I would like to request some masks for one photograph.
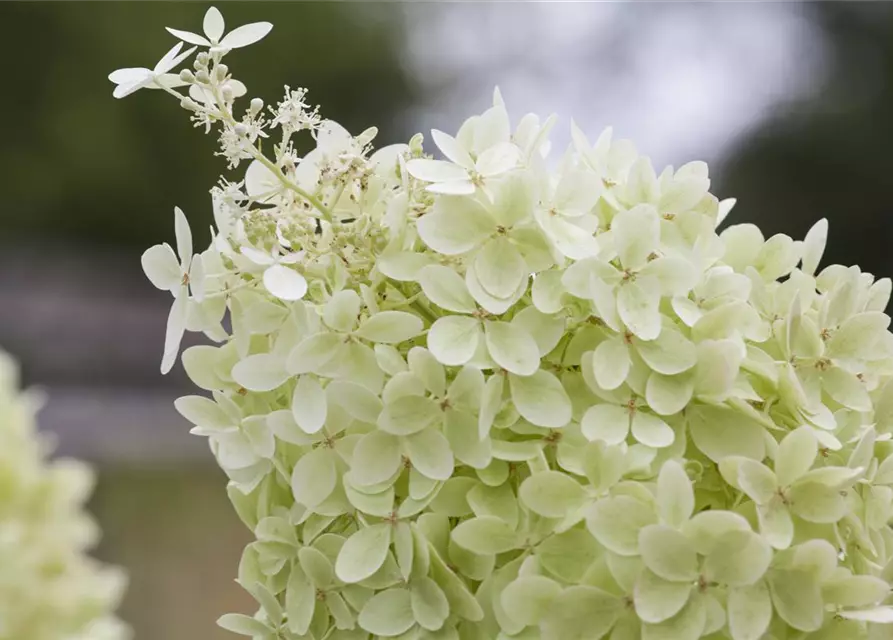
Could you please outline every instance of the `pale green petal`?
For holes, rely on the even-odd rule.
[[[234,381],[249,391],[263,392],[270,391],[280,386],[289,378],[289,374],[286,370],[284,359],[272,354],[255,354],[241,360],[233,367],[231,375]]]
[[[217,625],[224,629],[240,635],[259,637],[265,636],[272,632],[269,626],[257,619],[246,615],[232,613],[221,616],[217,621]]]
[[[483,373],[478,369],[471,366],[466,366],[461,369],[450,384],[446,397],[451,408],[465,409],[476,412],[480,406],[485,386],[485,379]]]
[[[357,620],[360,627],[373,635],[383,637],[395,637],[409,630],[415,623],[415,619],[412,606],[410,592],[402,588],[392,588],[378,593],[367,602],[360,612]]]
[[[743,456],[759,461],[765,457],[764,429],[761,425],[747,416],[727,407],[707,405],[692,405],[687,412],[689,431],[695,446],[710,459],[717,462],[728,456]]]
[[[806,570],[818,581],[823,581],[832,574],[837,567],[838,559],[838,552],[832,544],[825,540],[819,539],[813,539],[798,545],[793,549],[793,556],[790,564],[794,568]]]
[[[141,258],[141,263],[146,276],[156,288],[167,291],[173,291],[181,286],[183,276],[180,264],[173,250],[168,243],[164,243],[152,247],[145,251]]]
[[[768,504],[776,495],[779,487],[774,473],[762,464],[746,458],[738,461],[737,481],[742,490],[753,500],[758,504]]]
[[[346,354],[343,336],[334,333],[322,332],[310,336],[301,341],[289,354],[286,363],[286,368],[289,373],[295,375],[312,372],[323,375],[331,372],[334,365]]]
[[[788,493],[791,511],[806,521],[820,523],[834,523],[841,519],[846,513],[847,509],[846,501],[838,489],[815,482],[798,482],[791,487]]]
[[[511,323],[520,327],[534,339],[538,345],[540,356],[545,356],[553,350],[564,335],[566,324],[565,318],[560,314],[546,314],[541,312],[534,307],[527,307],[521,311],[512,319]]]
[[[526,626],[537,625],[544,616],[549,612],[552,602],[562,591],[561,586],[555,581],[543,576],[532,575],[520,577],[510,583],[502,592],[500,596],[502,606],[507,615]]]
[[[709,580],[732,586],[745,586],[754,584],[764,575],[772,558],[772,550],[766,541],[753,532],[731,531],[720,537],[711,553],[706,559],[704,565],[704,575]]]
[[[834,358],[857,359],[873,359],[875,349],[879,339],[886,331],[890,323],[890,317],[881,312],[864,312],[852,316],[842,323],[839,329],[833,333],[827,343],[827,356]]]
[[[617,388],[626,381],[631,365],[629,349],[622,336],[617,335],[600,343],[593,353],[592,361],[593,373],[596,381],[600,387],[606,390],[612,390]]]
[[[617,289],[617,311],[621,319],[627,328],[641,340],[653,340],[659,336],[661,329],[661,319],[658,308],[660,297],[634,281],[626,281]]]
[[[478,279],[476,273],[473,269],[467,269],[465,276],[465,282],[471,295],[479,306],[490,313],[496,315],[501,315],[508,311],[521,297],[527,291],[528,279],[526,278],[520,283],[518,288],[508,297],[504,298],[500,298],[493,296],[483,288]]]
[[[311,623],[316,605],[315,590],[312,584],[305,574],[300,565],[294,565],[287,583],[285,597],[285,607],[288,618],[288,628],[294,633],[301,635],[306,633]]]
[[[778,479],[778,484],[782,486],[788,486],[810,469],[818,452],[818,445],[813,431],[810,427],[802,426],[788,434],[780,443],[775,458],[775,473]]]
[[[489,515],[498,517],[504,520],[513,528],[517,526],[519,519],[520,507],[513,488],[507,483],[494,487],[488,486],[482,483],[476,483],[467,494],[468,503],[476,516]]]
[[[302,547],[298,553],[298,558],[302,568],[306,575],[316,587],[325,588],[331,584],[334,578],[334,569],[329,559],[320,551],[313,547]]]
[[[642,624],[642,640],[696,640],[701,637],[707,623],[707,610],[703,599],[695,594],[689,600],[686,606],[675,616],[661,623],[655,624]]]
[[[388,433],[401,436],[417,433],[440,422],[442,418],[442,410],[437,402],[430,398],[418,396],[402,396],[385,406],[377,421],[379,428]]]
[[[810,574],[801,570],[783,569],[779,568],[772,571],[767,579],[769,586],[772,600],[777,613],[785,622],[795,629],[808,632],[817,630],[822,626],[824,615],[823,602],[819,586]]]
[[[477,469],[485,468],[492,459],[491,442],[489,438],[479,438],[478,423],[478,417],[466,411],[451,409],[445,412],[444,431],[450,447],[458,461],[471,467]]]
[[[482,396],[478,422],[478,434],[480,439],[486,438],[489,434],[496,416],[500,411],[502,406],[504,387],[504,376],[496,374],[487,379]]]
[[[636,270],[645,265],[649,256],[658,249],[660,240],[660,221],[657,210],[652,206],[645,204],[641,204],[629,210],[618,213],[611,222],[611,231],[618,256],[624,268]]]
[[[452,539],[460,546],[470,551],[484,555],[493,555],[515,549],[520,543],[519,537],[511,527],[502,519],[494,516],[479,516],[460,523],[452,532]]]
[[[634,438],[640,443],[653,448],[661,448],[670,446],[675,441],[675,434],[671,427],[658,417],[640,410],[636,410],[632,417],[631,432]]]
[[[692,542],[700,555],[708,555],[712,553],[721,537],[730,531],[752,531],[748,522],[743,516],[735,512],[718,510],[706,510],[694,515],[690,520],[683,525],[682,531]]]
[[[414,468],[427,477],[436,480],[444,481],[450,477],[453,471],[454,465],[453,457],[448,440],[438,429],[426,429],[405,438],[406,453]]]
[[[457,476],[449,479],[443,484],[431,504],[431,508],[434,513],[443,515],[453,518],[460,518],[471,514],[472,510],[468,503],[467,496],[469,492],[477,483],[475,479],[463,476]]]
[[[761,533],[770,545],[777,549],[785,549],[789,547],[793,538],[794,529],[792,519],[787,507],[782,504],[780,498],[776,498],[764,506],[758,506],[757,513]]]
[[[387,481],[397,472],[401,465],[401,449],[399,439],[393,435],[379,431],[373,431],[363,436],[357,443],[353,452],[352,467],[350,474],[352,482],[360,486],[371,486]]]
[[[693,380],[690,374],[684,374],[673,376],[667,376],[654,372],[649,376],[646,386],[645,398],[648,405],[656,414],[665,416],[674,414],[683,410],[691,400],[694,388]]]
[[[217,430],[222,430],[233,427],[236,420],[215,402],[208,398],[201,396],[184,396],[177,399],[174,403],[176,409],[183,417],[196,426]]]
[[[473,313],[476,309],[475,302],[469,293],[464,280],[454,269],[441,265],[428,265],[418,273],[418,281],[426,297],[436,305],[448,311],[459,313]]]
[[[657,482],[657,492],[656,497],[659,515],[663,521],[673,527],[680,527],[691,517],[694,511],[695,499],[692,483],[685,470],[676,460],[669,460],[662,465]]]
[[[442,397],[446,390],[446,376],[444,368],[428,350],[421,347],[414,347],[409,351],[407,359],[410,371],[423,381],[425,388],[436,397]]]
[[[533,303],[536,309],[545,314],[551,314],[558,313],[562,308],[562,303],[561,298],[564,292],[562,282],[563,273],[560,271],[553,270],[537,273],[533,282],[531,289]]]
[[[658,284],[660,294],[667,297],[674,296],[685,296],[698,282],[699,274],[694,265],[687,259],[677,256],[661,256],[647,263],[637,274],[641,277],[654,278]]]
[[[479,204],[468,198],[456,196],[441,196],[436,199],[433,211],[427,213],[418,220],[417,227],[419,235],[428,247],[439,253],[446,255],[458,255],[471,250],[495,231],[495,224],[490,216]]]
[[[410,313],[399,311],[382,311],[370,317],[361,324],[355,333],[358,337],[378,343],[395,344],[411,339],[423,331],[424,325],[421,319]]]
[[[564,426],[571,420],[572,408],[570,398],[559,380],[552,373],[539,369],[532,375],[523,377],[518,375],[509,374],[512,401],[519,414],[531,423],[537,426],[551,428],[559,428]]]
[[[414,281],[418,279],[421,273],[427,266],[431,265],[433,256],[408,251],[383,254],[379,258],[376,267],[384,275],[394,280],[405,282]]]
[[[762,580],[753,585],[729,589],[727,606],[729,630],[733,640],[760,640],[767,629],[772,617],[772,604],[767,586]]]
[[[636,341],[635,345],[638,353],[649,367],[656,372],[667,375],[672,375],[684,372],[695,366],[697,359],[696,349],[694,344],[677,331],[664,328],[656,339],[651,341]]]
[[[629,431],[631,420],[628,408],[612,404],[598,404],[589,408],[584,415],[581,422],[581,428],[584,436],[591,441],[602,441],[609,445],[615,445],[625,441]]]
[[[359,582],[371,576],[380,569],[386,559],[391,540],[392,527],[387,522],[362,528],[346,540],[337,557],[335,568],[336,575],[344,582],[351,583]]]
[[[345,380],[333,380],[326,388],[326,394],[330,405],[337,405],[343,408],[349,416],[364,423],[375,424],[382,409],[382,403],[378,396],[365,387],[353,382]]]
[[[638,531],[648,525],[656,523],[657,518],[651,508],[632,497],[621,495],[600,500],[593,505],[587,517],[587,527],[592,534],[604,547],[622,556],[631,556],[638,555]]]
[[[458,366],[463,365],[471,360],[477,350],[481,337],[481,326],[480,321],[472,317],[458,316],[445,316],[436,320],[429,330],[427,336],[427,345],[430,351],[441,364],[449,366]]]
[[[889,606],[884,606],[871,609],[855,611],[841,611],[837,614],[849,620],[866,621],[870,623],[889,624],[893,623],[893,607]]]
[[[872,410],[872,402],[865,384],[855,375],[846,371],[839,367],[833,367],[822,373],[822,385],[824,389],[835,401],[852,410],[865,412]]]
[[[317,448],[302,456],[295,465],[291,478],[291,486],[295,501],[311,509],[323,502],[334,490],[337,481],[335,463],[332,450],[328,448]]]
[[[519,326],[499,321],[487,321],[484,326],[487,347],[490,355],[499,366],[512,373],[522,376],[529,376],[538,370],[540,359],[539,349],[535,340]]]
[[[601,638],[608,633],[621,613],[623,605],[620,599],[594,587],[581,585],[569,587],[552,600],[552,605],[541,623],[541,640],[588,640]]]
[[[509,298],[528,275],[525,261],[513,244],[504,236],[498,236],[485,244],[478,252],[473,263],[473,267],[478,280],[483,288],[491,295],[497,298]]]
[[[645,623],[655,624],[660,623],[671,618],[680,612],[689,600],[693,586],[691,582],[677,582],[665,580],[646,569],[641,574],[636,582],[633,595],[636,614]]]
[[[822,584],[822,595],[825,603],[845,607],[863,608],[879,604],[890,595],[891,589],[887,582],[874,576],[866,575],[852,575],[828,580]]]
[[[323,320],[328,327],[336,331],[345,332],[351,331],[356,327],[362,302],[360,296],[354,290],[343,290],[334,294],[324,307]]]
[[[309,434],[317,433],[325,424],[327,413],[327,395],[316,378],[310,375],[299,376],[292,398],[292,410],[295,421],[302,430]]]
[[[449,604],[443,591],[431,578],[423,577],[412,582],[410,586],[411,604],[415,621],[423,628],[434,631],[440,629],[449,614]]]
[[[640,530],[638,540],[639,552],[646,567],[657,576],[664,580],[676,582],[693,582],[698,577],[698,563],[695,551],[686,537],[675,529],[665,525],[648,525]],[[661,620],[652,619],[651,622],[657,622]],[[674,615],[675,611],[668,615]]]
[[[531,511],[545,517],[554,518],[562,518],[579,508],[583,503],[586,497],[582,486],[570,476],[558,471],[549,470],[531,475],[521,483],[518,494],[520,499]]]

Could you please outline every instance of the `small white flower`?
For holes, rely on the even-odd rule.
[[[285,265],[291,265],[301,261],[302,253],[290,253],[283,255],[267,253],[251,247],[241,247],[241,253],[253,263],[259,266],[266,267],[263,274],[264,285],[271,294],[282,300],[293,301],[303,298],[307,291],[307,282],[301,274]]]
[[[204,271],[202,261],[192,254],[192,235],[187,221],[181,209],[177,207],[175,211],[175,230],[177,245],[176,255],[168,243],[156,245],[145,251],[141,260],[144,271],[153,285],[162,290],[169,291],[175,296],[168,320],[164,352],[161,368],[162,373],[167,373],[172,367],[177,355],[182,337],[186,329],[190,287],[196,301],[200,302],[204,297]]]
[[[119,69],[109,74],[108,79],[117,85],[113,93],[114,97],[119,99],[127,96],[142,88],[158,88],[162,85],[171,88],[186,85],[176,74],[168,73],[195,51],[195,46],[180,54],[182,43],[178,43],[165,54],[153,69],[141,68],[125,68]]]
[[[250,45],[259,41],[269,33],[273,25],[268,22],[260,22],[247,24],[236,28],[224,36],[225,24],[223,16],[217,8],[212,6],[205,14],[203,24],[204,37],[191,32],[170,28],[166,28],[168,32],[186,42],[194,45],[210,47],[211,52],[225,51]]]

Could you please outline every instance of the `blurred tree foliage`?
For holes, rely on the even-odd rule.
[[[806,103],[791,106],[744,140],[727,161],[717,193],[738,196],[738,208],[730,215],[730,223],[754,222],[768,235],[783,232],[800,239],[817,218],[828,217],[830,225],[829,242],[823,263],[856,264],[879,277],[893,275],[893,152],[893,4],[866,2],[832,2],[810,4],[811,15],[824,32],[829,66],[822,89]]]
[[[0,238],[31,234],[44,241],[60,240],[87,246],[109,245],[135,252],[171,236],[173,205],[184,208],[196,231],[211,223],[209,189],[226,169],[224,160],[212,158],[217,139],[193,128],[185,111],[161,91],[144,91],[120,101],[113,99],[108,73],[118,67],[151,66],[177,41],[163,29],[165,25],[199,32],[207,3],[107,2],[1,2],[0,15],[5,37],[0,38],[0,59],[5,60],[0,119],[4,123],[0,159],[4,180]],[[413,101],[414,89],[400,62],[403,26],[400,7],[392,4],[315,2],[297,3],[226,2],[221,6],[229,28],[263,19],[275,25],[266,40],[231,55],[230,68],[249,88],[249,97],[260,96],[270,105],[282,97],[284,84],[310,88],[309,101],[323,105],[323,115],[335,119],[356,133],[375,123],[381,126],[379,141],[396,141],[407,136],[396,117]]]

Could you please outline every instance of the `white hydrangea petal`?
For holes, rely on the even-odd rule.
[[[814,432],[810,427],[802,426],[790,433],[780,442],[775,458],[775,473],[781,486],[788,486],[804,474],[811,468],[818,453],[818,445]]]
[[[334,380],[327,385],[325,391],[328,403],[340,406],[353,418],[369,424],[375,424],[382,409],[382,402],[378,395],[374,393],[364,386],[349,380]]]
[[[516,291],[518,287],[529,275],[526,271],[526,263],[517,249],[506,237],[500,236],[485,243],[477,253],[473,265],[477,279],[485,290],[491,295],[498,298],[508,298]]]
[[[245,189],[248,196],[253,197],[266,196],[279,190],[282,186],[280,178],[264,164],[258,160],[254,160],[249,164],[245,174]]]
[[[872,402],[865,384],[855,375],[839,367],[832,367],[822,374],[822,385],[824,389],[836,402],[854,411],[867,412],[873,410]]]
[[[449,443],[444,435],[437,429],[428,428],[407,437],[405,441],[407,456],[415,469],[427,477],[435,480],[444,481],[450,478],[453,471],[454,465],[453,457]]]
[[[593,373],[596,381],[601,388],[607,390],[612,390],[617,388],[625,382],[629,373],[631,365],[629,350],[622,336],[617,335],[600,343],[593,353],[592,361]]]
[[[502,404],[504,389],[504,380],[503,376],[496,374],[487,379],[482,396],[479,414],[479,438],[483,439],[487,437],[493,424],[495,417],[501,408]]]
[[[282,385],[289,377],[283,359],[273,354],[265,353],[251,355],[239,361],[233,368],[231,373],[233,380],[246,389],[250,391],[262,392],[271,391]]]
[[[191,32],[167,27],[166,30],[173,35],[183,41],[194,45],[211,47],[211,43],[204,37]]]
[[[584,435],[589,441],[602,441],[609,445],[614,445],[625,441],[629,433],[630,425],[630,414],[627,408],[612,404],[598,404],[588,408],[581,421],[581,428]]]
[[[326,304],[323,311],[323,320],[328,327],[336,331],[347,332],[353,331],[357,325],[359,312],[362,305],[362,300],[355,290],[346,289],[335,293]]]
[[[665,580],[649,570],[644,570],[637,581],[632,595],[636,613],[643,623],[650,624],[656,624],[668,620],[680,612],[689,600],[692,589],[691,583]]]
[[[513,581],[504,589],[500,595],[501,604],[507,615],[525,625],[537,625],[543,617],[549,613],[553,601],[562,591],[562,586],[548,577],[536,575],[522,576]]]
[[[438,403],[430,398],[418,396],[402,396],[385,406],[377,421],[379,428],[390,434],[404,436],[420,432],[442,420],[442,411]]]
[[[432,302],[445,310],[457,313],[473,313],[476,309],[475,302],[469,293],[464,280],[454,269],[441,265],[427,265],[418,272],[417,279],[426,297]]]
[[[673,376],[668,376],[654,372],[649,376],[646,386],[645,398],[648,405],[656,414],[664,416],[672,415],[681,411],[688,405],[692,397],[694,386],[691,376],[685,374]]]
[[[477,350],[481,335],[480,321],[474,318],[459,316],[447,316],[437,319],[427,333],[427,346],[436,359],[443,365],[452,366],[464,365],[471,360]]]
[[[355,333],[358,337],[378,343],[397,344],[413,338],[423,331],[424,325],[421,319],[411,313],[400,311],[390,310],[380,312],[371,316],[361,324]]]
[[[598,541],[607,549],[621,556],[638,556],[638,533],[643,527],[656,523],[657,517],[651,508],[638,500],[626,495],[619,495],[614,497],[601,499],[592,506],[587,516],[587,528]]]
[[[660,298],[635,282],[626,282],[617,289],[617,311],[622,321],[630,331],[642,340],[654,340],[661,332],[661,320],[658,308]]]
[[[203,21],[203,31],[208,38],[213,41],[219,41],[225,30],[225,24],[224,19],[221,13],[217,8],[212,6],[206,11]]]
[[[611,222],[611,230],[615,248],[621,263],[625,269],[638,270],[646,264],[648,257],[658,249],[660,240],[660,220],[656,209],[652,206],[644,204],[636,206],[632,209],[618,213]]]
[[[776,611],[781,618],[793,628],[801,631],[810,632],[818,630],[821,626],[824,618],[824,608],[819,586],[809,574],[803,571],[779,568],[771,573],[768,579],[771,597]]]
[[[425,388],[436,397],[442,397],[446,389],[446,376],[444,368],[437,360],[430,351],[420,347],[413,347],[407,355],[408,366],[411,372],[417,376],[423,383]]]
[[[515,531],[502,519],[494,516],[480,516],[464,521],[452,530],[452,540],[460,546],[472,552],[484,555],[493,555],[515,549],[521,541]]]
[[[582,486],[575,480],[569,476],[559,471],[548,470],[533,474],[524,480],[518,490],[518,497],[525,506],[538,515],[549,518],[562,518],[582,506],[586,496]]]
[[[324,426],[327,415],[327,398],[326,393],[316,378],[310,375],[304,375],[299,377],[292,396],[292,409],[295,420],[302,430],[309,434],[317,433]]]
[[[532,337],[538,345],[540,356],[544,357],[556,347],[564,334],[566,326],[565,318],[558,314],[546,314],[541,312],[534,307],[527,307],[515,315],[511,320],[511,324],[518,326]]]
[[[763,580],[751,585],[729,589],[727,604],[729,630],[733,640],[759,640],[767,630],[772,617],[772,604],[768,588]]]
[[[473,121],[473,150],[479,155],[491,147],[509,142],[511,134],[510,121],[504,105],[494,105]],[[463,139],[462,133],[460,129],[459,139]]]
[[[695,499],[692,483],[685,470],[679,463],[673,460],[668,460],[661,468],[657,482],[657,505],[659,513],[664,522],[674,527],[680,527],[691,518],[694,511]]]
[[[528,279],[524,278],[515,292],[509,298],[498,298],[491,295],[485,290],[478,280],[474,269],[468,269],[466,272],[465,282],[469,292],[480,307],[492,314],[497,315],[501,315],[510,309],[523,295],[526,291],[528,283]]]
[[[476,189],[475,185],[469,180],[457,180],[453,181],[449,181],[433,183],[426,187],[426,191],[437,194],[458,196],[471,195],[475,193]]]
[[[511,143],[505,142],[490,147],[483,151],[478,158],[476,165],[477,171],[484,177],[490,177],[499,175],[513,169],[517,164],[520,158],[520,151],[517,146]]]
[[[418,220],[416,227],[421,238],[426,245],[437,252],[446,255],[458,255],[469,251],[485,240],[495,229],[489,216],[480,205],[468,199],[455,196],[438,198],[433,209]]]
[[[865,621],[870,623],[889,624],[893,623],[893,607],[889,606],[884,606],[871,609],[861,610],[838,611],[838,615],[846,619],[860,621]]]
[[[174,213],[175,221],[175,233],[177,248],[177,253],[184,268],[188,268],[193,253],[192,234],[187,220],[184,213],[179,207],[175,207]]]
[[[556,640],[594,638],[600,638],[606,636],[620,616],[623,609],[623,601],[616,596],[589,585],[575,585],[565,589],[552,600],[551,608],[540,624],[542,640]]]
[[[431,129],[432,139],[444,155],[452,162],[468,170],[474,170],[474,162],[466,149],[459,143],[457,139],[437,129]]]
[[[142,254],[141,263],[144,272],[149,280],[156,288],[167,291],[174,291],[181,286],[183,274],[180,265],[172,248],[168,244],[164,243],[149,248]]]
[[[801,270],[805,273],[810,275],[814,274],[824,253],[828,234],[828,219],[822,218],[813,225],[807,233],[803,242],[803,254],[801,260]]]
[[[337,479],[332,449],[320,447],[312,450],[301,457],[296,463],[291,476],[291,489],[296,502],[312,509],[324,501],[332,492],[335,488]]]
[[[658,624],[652,624],[646,623],[642,625],[642,640],[695,640],[701,638],[707,624],[707,610],[705,602],[706,598],[694,593],[680,612],[673,617]]]
[[[240,26],[230,32],[220,41],[219,46],[222,49],[233,49],[248,46],[257,42],[265,37],[272,30],[273,26],[270,22],[258,22]]]
[[[370,577],[384,564],[391,541],[391,524],[383,523],[361,528],[347,539],[338,554],[335,566],[335,571],[338,578],[347,583],[355,583]]]
[[[363,486],[370,486],[379,484],[388,480],[398,471],[402,462],[402,452],[399,439],[395,436],[381,431],[373,431],[361,437],[354,449],[350,475],[352,484]]]
[[[661,579],[676,582],[691,583],[696,580],[699,574],[698,559],[695,551],[686,537],[674,528],[664,525],[648,525],[639,532],[638,547],[644,563],[649,570]],[[648,620],[652,622],[658,622],[662,620]],[[673,611],[670,615],[677,613]]]
[[[340,360],[344,353],[344,337],[336,333],[320,332],[309,336],[303,340],[289,353],[286,363],[287,371],[294,375],[312,372],[322,375],[329,371],[329,367]]]
[[[712,553],[705,559],[703,569],[704,575],[707,580],[735,587],[749,586],[754,584],[763,577],[769,567],[773,554],[771,547],[762,537],[750,531],[731,531],[720,537]]]
[[[444,432],[450,447],[457,460],[475,469],[482,469],[489,465],[492,459],[492,450],[490,438],[478,438],[479,431],[478,416],[461,410],[451,409],[445,412],[444,425]]]
[[[529,376],[538,370],[540,362],[540,356],[538,347],[534,339],[520,327],[507,322],[497,321],[489,321],[484,324],[484,330],[487,347],[490,355],[497,364],[508,371],[521,376]]]
[[[788,494],[791,505],[791,510],[799,517],[809,522],[832,524],[838,521],[847,513],[847,506],[845,500],[838,489],[816,482],[798,482],[791,487]]]
[[[412,608],[414,620],[422,627],[431,631],[436,631],[442,628],[444,622],[449,614],[449,603],[442,589],[430,578],[424,577],[414,581],[410,586]]]
[[[706,405],[693,405],[687,413],[689,430],[693,442],[698,449],[716,463],[728,456],[742,456],[761,461],[765,456],[764,427],[747,416],[727,407]]]
[[[697,355],[695,345],[680,332],[672,329],[664,329],[657,338],[651,341],[636,341],[637,352],[653,371],[667,375],[672,375],[684,372],[694,367],[697,361]]]
[[[637,410],[632,417],[631,432],[634,438],[640,443],[653,448],[662,448],[670,446],[675,441],[675,433],[669,425],[657,416]]]
[[[530,376],[509,375],[512,402],[520,415],[534,425],[549,428],[559,428],[565,426],[572,418],[572,407],[570,398],[559,380],[549,372],[540,369]]]
[[[294,301],[303,298],[307,291],[307,283],[304,277],[296,271],[280,264],[276,264],[265,270],[263,276],[263,282],[265,287],[269,293],[282,300],[289,301]]]
[[[785,549],[789,547],[793,538],[794,530],[793,522],[790,513],[780,500],[776,499],[764,506],[760,505],[757,509],[757,514],[761,533],[770,545],[777,549]]]
[[[648,262],[638,273],[639,277],[654,278],[658,284],[662,296],[685,296],[697,283],[700,275],[690,261],[680,257],[671,255],[659,257]]]
[[[418,159],[408,161],[406,167],[410,175],[419,180],[435,183],[448,182],[459,182],[468,180],[469,176],[468,171],[455,163],[440,160]]]
[[[170,311],[166,328],[164,350],[161,366],[161,373],[166,374],[171,370],[178,354],[181,341],[186,329],[186,325],[188,312],[188,298],[182,293],[175,298]]]

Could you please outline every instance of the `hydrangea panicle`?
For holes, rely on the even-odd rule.
[[[97,526],[83,508],[93,486],[93,471],[80,461],[61,459],[47,461],[48,441],[37,432],[34,416],[42,401],[38,392],[18,390],[18,369],[10,356],[0,351],[0,640],[125,640],[130,637],[129,629],[113,616],[126,584],[125,574],[117,568],[102,565],[85,554],[96,543],[99,533]]]
[[[823,219],[800,242],[744,223],[716,231],[736,202],[712,195],[707,165],[698,161],[658,172],[633,144],[605,130],[593,143],[572,123],[572,145],[554,166],[546,161],[554,119],[527,115],[514,125],[498,90],[491,107],[465,121],[455,134],[433,130],[438,158],[423,149],[423,137],[373,150],[374,128],[355,136],[308,104],[305,89],[291,90],[266,118],[260,97],[241,110],[242,87],[222,60],[230,52],[219,11],[210,9],[203,36],[171,31],[187,42],[209,47],[182,76],[191,98],[156,80],[206,128],[218,130],[224,154],[239,174],[212,190],[216,228],[203,254],[156,246],[143,261],[151,281],[176,297],[163,362],[170,369],[184,328],[203,332],[217,344],[191,347],[182,354],[183,368],[204,394],[181,397],[175,406],[205,438],[229,480],[228,496],[256,539],[244,551],[238,579],[260,605],[256,615],[227,614],[218,622],[230,631],[261,639],[405,639],[815,640],[888,638],[893,620],[893,335],[888,330],[891,281],[836,264],[818,270],[829,230]],[[301,158],[294,149],[297,135],[311,136],[316,146]],[[178,247],[188,228],[177,222]]]

